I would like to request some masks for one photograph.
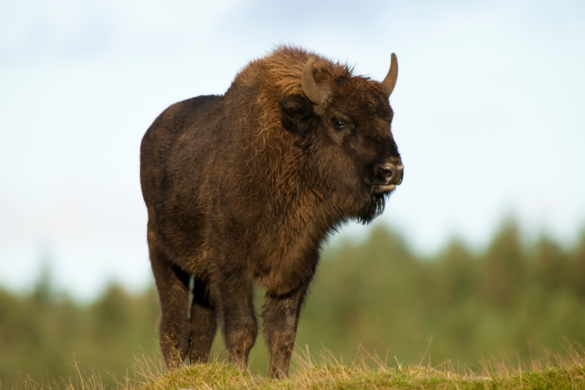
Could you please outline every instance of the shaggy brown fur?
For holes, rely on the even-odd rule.
[[[313,75],[318,86],[328,93],[326,102],[316,105],[307,98],[300,82],[310,54],[298,48],[280,47],[267,57],[253,61],[239,73],[224,96],[201,96],[172,105],[159,116],[145,134],[141,147],[141,183],[149,217],[147,231],[150,257],[161,304],[160,344],[169,369],[189,356],[190,362],[206,362],[219,319],[230,360],[241,368],[246,367],[248,354],[257,336],[257,322],[252,302],[254,281],[267,290],[263,311],[265,336],[271,357],[270,372],[271,377],[286,376],[294,343],[299,311],[318,262],[320,245],[329,233],[349,218],[367,223],[383,210],[385,197],[402,181],[402,163],[390,130],[392,112],[384,86],[365,77],[355,76],[347,66],[317,56]],[[191,278],[195,287],[190,292]],[[189,292],[194,298],[189,305]]]

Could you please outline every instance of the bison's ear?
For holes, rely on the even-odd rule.
[[[308,132],[311,126],[313,119],[313,104],[305,98],[299,95],[289,95],[279,100],[279,105],[282,115],[282,124],[285,129],[293,133],[304,134]]]

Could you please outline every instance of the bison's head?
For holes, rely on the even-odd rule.
[[[302,76],[302,86],[304,95],[290,95],[283,98],[279,102],[282,115],[282,123],[287,130],[298,135],[299,139],[306,146],[318,178],[316,185],[324,187],[324,193],[334,197],[338,207],[342,214],[350,218],[355,218],[365,223],[370,221],[383,211],[385,199],[403,180],[403,167],[399,152],[391,131],[393,112],[389,103],[389,97],[395,86],[398,69],[396,56],[392,54],[391,66],[387,76],[381,83],[360,76],[340,77],[328,79],[322,74],[318,84],[315,79],[314,69],[315,57],[311,57],[306,64]]]

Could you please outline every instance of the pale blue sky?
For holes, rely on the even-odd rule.
[[[576,240],[585,225],[585,3],[581,1],[380,1],[294,2],[256,1],[80,1],[0,0],[0,285],[25,291],[37,277],[41,251],[49,251],[57,284],[83,298],[94,296],[111,276],[136,289],[146,284],[150,277],[145,238],[146,213],[141,196],[138,177],[139,140],[155,117],[171,103],[201,94],[223,94],[237,73],[249,60],[263,55],[280,43],[291,43],[355,65],[357,72],[382,80],[388,69],[390,52],[397,52],[400,65],[399,79],[391,101],[396,114],[393,130],[405,164],[405,182],[393,196],[381,220],[403,231],[414,249],[424,254],[439,250],[453,234],[481,249],[506,214],[516,215],[528,237],[546,231],[568,246]],[[361,237],[370,227],[347,226],[341,234],[345,237]]]

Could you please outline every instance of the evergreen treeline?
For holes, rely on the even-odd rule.
[[[307,343],[314,354],[325,347],[346,362],[355,358],[359,343],[367,350],[403,362],[418,362],[429,345],[430,358],[434,363],[449,359],[473,365],[483,356],[505,352],[516,354],[521,358],[541,357],[545,348],[561,352],[565,341],[585,344],[585,235],[576,247],[566,251],[545,235],[531,246],[522,245],[516,224],[506,223],[482,254],[474,254],[460,242],[454,241],[443,251],[432,258],[421,258],[409,250],[402,237],[380,225],[375,227],[369,239],[360,244],[343,243],[325,251],[300,321],[296,344],[302,349]],[[68,296],[55,294],[45,276],[30,296],[21,296],[0,290],[0,377],[6,389],[11,388],[17,378],[67,378],[75,375],[74,361],[78,361],[82,369],[98,372],[106,384],[111,382],[107,373],[122,376],[131,373],[135,357],[158,354],[156,324],[158,309],[156,291],[152,288],[139,295],[131,295],[118,285],[112,284],[102,297],[91,304],[82,306],[74,303]],[[251,355],[252,370],[266,371],[268,357],[260,337]],[[223,358],[225,353],[219,336],[212,350]],[[257,299],[260,306],[262,295],[259,291]]]
[[[346,358],[355,357],[358,342],[367,350],[406,362],[420,361],[432,336],[429,352],[433,362],[448,360],[474,364],[487,355],[506,353],[519,354],[520,358],[542,357],[546,350],[562,351],[566,341],[585,344],[585,235],[574,249],[564,250],[548,237],[543,236],[533,246],[522,245],[516,223],[510,222],[503,226],[483,253],[475,255],[460,242],[454,241],[441,253],[429,259],[418,258],[408,248],[401,237],[378,226],[367,242],[356,246],[343,246],[327,252],[302,318],[298,343],[309,342],[312,350],[323,345]]]
[[[159,313],[158,300],[155,289],[151,288],[139,295],[132,295],[116,284],[111,284],[99,299],[88,305],[75,304],[67,295],[59,295],[53,290],[45,273],[32,295],[24,297],[0,290],[0,379],[5,390],[11,389],[17,382],[22,383],[27,376],[39,382],[51,379],[61,383],[61,379],[75,378],[78,368],[87,374],[94,372],[99,373],[105,383],[114,383],[112,373],[119,378],[132,372],[134,356],[139,357],[144,353],[152,356],[157,349],[156,334],[156,323]]]

